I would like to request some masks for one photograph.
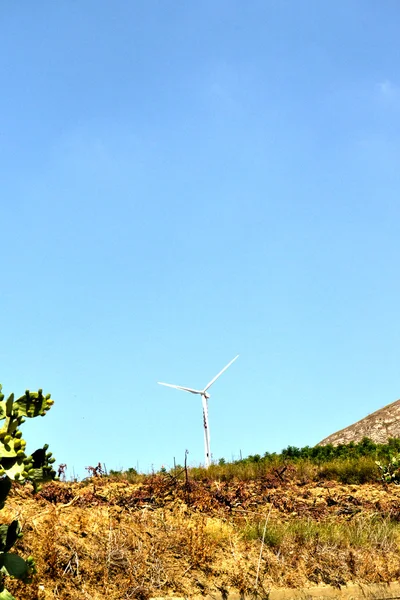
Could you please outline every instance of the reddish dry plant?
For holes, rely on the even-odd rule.
[[[285,472],[273,488],[270,479],[231,482],[182,480],[163,474],[154,475],[137,484],[96,476],[96,489],[86,481],[78,484],[50,483],[37,496],[30,496],[27,490],[16,486],[8,506],[9,516],[19,515],[23,523],[24,537],[18,544],[21,555],[33,554],[37,560],[38,576],[23,596],[26,600],[58,598],[73,599],[89,598],[93,600],[148,597],[170,595],[189,596],[233,589],[246,593],[253,592],[257,576],[258,593],[267,592],[270,587],[303,586],[325,583],[339,585],[351,581],[368,583],[394,580],[400,577],[400,550],[397,542],[400,530],[396,517],[400,512],[400,488],[395,486],[384,490],[380,485],[346,486],[329,483],[319,485],[288,481]],[[271,510],[268,526],[264,527],[268,511]]]

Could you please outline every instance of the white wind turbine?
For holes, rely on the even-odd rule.
[[[210,440],[208,413],[208,400],[211,396],[206,392],[213,384],[231,365],[238,357],[238,355],[228,363],[206,386],[203,390],[198,390],[186,387],[166,383],[158,382],[158,384],[169,387],[185,391],[194,394],[201,395],[202,400],[203,412],[204,438],[205,448],[205,465],[207,469],[211,463]]]

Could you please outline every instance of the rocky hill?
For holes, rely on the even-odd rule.
[[[324,445],[331,444],[335,446],[352,442],[358,443],[365,437],[367,437],[376,443],[383,444],[387,443],[390,438],[400,438],[400,399],[376,411],[357,422],[329,436],[321,441],[318,445]]]

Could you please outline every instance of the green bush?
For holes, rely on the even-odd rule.
[[[358,458],[350,458],[333,460],[324,464],[320,465],[316,476],[320,479],[331,480],[335,480],[345,484],[357,484],[372,483],[379,480],[378,470],[374,460],[368,457],[362,457]]]

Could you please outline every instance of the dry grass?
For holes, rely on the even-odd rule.
[[[300,547],[311,543],[338,548],[366,549],[381,550],[387,552],[395,552],[400,538],[400,525],[389,518],[385,518],[375,515],[359,515],[350,520],[344,519],[340,520],[331,518],[321,521],[315,521],[311,519],[294,519],[287,522],[276,521],[268,524],[264,536],[264,522],[257,519],[247,523],[243,529],[243,537],[248,540],[263,540],[268,547],[280,549],[284,544],[289,544],[293,547]]]
[[[18,597],[30,600],[66,599],[117,600],[132,598],[144,600],[152,596],[171,595],[189,596],[234,588],[243,592],[254,591],[266,515],[270,512],[259,569],[258,592],[266,593],[270,587],[294,587],[320,583],[340,585],[346,582],[375,582],[395,580],[400,576],[399,524],[396,519],[400,505],[400,489],[395,486],[386,490],[380,486],[338,486],[332,483],[322,485],[287,482],[271,488],[265,480],[242,482],[179,482],[167,477],[157,476],[135,485],[128,482],[99,480],[85,486],[81,484],[51,484],[34,498],[27,489],[17,487],[2,514],[5,523],[17,515],[22,522],[25,536],[18,544],[21,555],[33,554],[37,561],[38,577],[27,589],[14,581],[10,586]]]

